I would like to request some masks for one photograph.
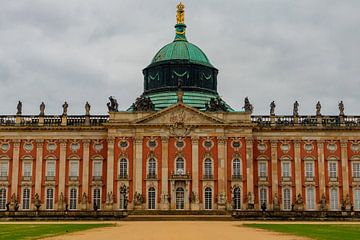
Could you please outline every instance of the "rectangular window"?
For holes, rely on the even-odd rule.
[[[354,209],[356,210],[360,210],[360,189],[355,189],[354,192]]]
[[[260,191],[260,205],[264,204],[263,203],[267,204],[267,189],[265,188],[261,188]]]
[[[7,177],[8,175],[8,163],[7,161],[4,161],[0,162],[0,176],[3,177]]]
[[[47,175],[45,176],[50,177],[54,177],[55,175],[55,161],[47,161]]]
[[[23,174],[25,174],[22,176],[27,177],[31,177],[32,173],[31,175],[32,171],[31,172],[32,168],[32,164],[29,162],[25,162],[23,166],[24,166]]]
[[[306,208],[309,210],[314,210],[315,206],[315,195],[314,188],[307,188],[306,191]]]
[[[75,188],[71,188],[70,191],[70,210],[76,210],[77,206],[77,189]]]
[[[22,209],[26,210],[30,209],[30,189],[28,188],[24,188],[23,191],[23,200]]]
[[[2,210],[6,209],[6,189],[4,188],[0,188],[0,210]]]
[[[338,210],[338,190],[335,188],[334,188],[330,190],[330,209],[333,210]]]
[[[306,178],[310,178],[314,177],[314,173],[313,175],[314,172],[313,169],[314,171],[313,166],[313,162],[306,162],[305,165],[305,174]]]
[[[291,197],[290,190],[289,188],[285,188],[283,191],[283,205],[284,203],[283,208],[285,210],[291,210]]]
[[[329,177],[332,178],[336,178],[337,176],[337,163],[335,162],[329,162]]]
[[[266,162],[259,162],[259,177],[267,177],[267,175]]]
[[[360,163],[356,162],[357,163],[353,163],[352,166],[352,174],[353,178],[360,178]]]
[[[94,163],[94,176],[97,177],[101,177],[102,175],[102,162],[97,162],[99,161],[95,162]]]
[[[49,210],[50,210],[54,209],[54,189],[52,188],[48,188],[46,192],[46,209]]]
[[[70,164],[70,176],[73,177],[78,177],[78,168],[79,164],[78,166],[78,161],[71,161]]]
[[[282,177],[290,177],[290,162],[283,162],[282,165]]]
[[[99,209],[100,209],[101,205],[101,199],[100,192],[101,192],[99,188],[95,188],[93,192],[93,201],[94,207],[96,204],[96,208]]]

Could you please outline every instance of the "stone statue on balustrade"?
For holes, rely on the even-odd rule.
[[[254,109],[252,104],[250,102],[248,98],[249,97],[245,97],[244,103],[244,107],[243,107],[245,111],[245,112],[250,113],[252,113]]]
[[[63,111],[62,115],[65,116],[67,116],[68,108],[69,106],[67,102],[65,101],[63,105],[62,104]]]
[[[111,112],[118,112],[118,103],[116,99],[114,98],[116,97],[110,96],[109,98],[110,102],[107,103],[108,111]]]
[[[295,202],[294,209],[296,211],[303,211],[304,209],[304,203],[302,195],[299,193]]]
[[[253,210],[254,208],[254,201],[253,194],[250,192],[249,191],[247,198],[248,202],[247,207],[248,210]]]
[[[275,116],[275,108],[276,106],[274,101],[272,101],[270,105],[270,114],[271,116]]]
[[[91,115],[90,114],[91,105],[87,102],[86,101],[85,108],[85,115],[87,116]]]
[[[41,201],[39,196],[38,193],[35,194],[34,205],[36,209],[36,211],[40,211],[39,210],[41,206]]]
[[[276,211],[280,211],[280,205],[279,200],[277,194],[277,193],[274,194],[273,203],[273,210]]]
[[[298,101],[295,101],[293,107],[293,115],[294,117],[298,117],[299,115],[298,111],[299,109],[299,105]]]
[[[344,116],[345,115],[344,112],[344,106],[343,101],[340,101],[339,105],[338,103],[339,111],[339,116]]]
[[[22,113],[22,102],[20,101],[18,101],[17,107],[17,111],[16,115],[21,115]]]
[[[40,111],[39,116],[44,116],[45,114],[45,103],[43,102],[41,103],[39,109],[40,107]]]
[[[321,116],[321,105],[319,100],[316,105],[316,116]]]

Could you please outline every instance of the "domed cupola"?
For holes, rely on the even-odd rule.
[[[218,71],[211,63],[203,51],[198,47],[192,43],[188,42],[185,34],[186,30],[186,26],[184,22],[184,5],[180,2],[177,6],[177,23],[175,26],[175,37],[174,41],[166,45],[159,50],[153,58],[151,63],[143,70],[144,80],[144,92],[137,102],[146,98],[148,102],[150,98],[155,110],[159,110],[167,107],[177,102],[177,96],[176,94],[180,86],[184,93],[183,100],[184,104],[189,105],[203,111],[207,110],[207,105],[211,99],[220,99],[217,92],[217,77]],[[129,110],[135,110],[136,102]],[[226,109],[231,110],[230,106],[226,105]]]

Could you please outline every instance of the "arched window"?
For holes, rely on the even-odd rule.
[[[237,210],[241,209],[241,191],[239,187],[236,187],[233,192],[233,193],[234,209]]]
[[[289,188],[284,188],[283,191],[283,210],[291,210],[291,193]]]
[[[185,166],[184,159],[180,157],[176,159],[176,174],[184,174],[185,172]]]
[[[28,210],[29,208],[30,210],[30,189],[28,188],[24,188],[23,191],[23,200],[22,209]]]
[[[148,178],[155,178],[156,176],[156,160],[152,158],[150,160],[149,158],[148,165]]]
[[[211,159],[206,159],[204,163],[204,177],[207,178],[212,178],[212,163]]]
[[[70,208],[68,209],[72,210],[76,210],[77,208],[77,189],[75,188],[71,188],[70,191],[70,200],[69,198],[70,204]]]
[[[100,192],[101,194],[100,188],[94,188],[93,193],[93,205],[96,206],[97,209],[100,209],[101,207],[101,196]]]
[[[5,188],[1,188],[0,191],[0,210],[4,210],[6,207],[6,190]]]
[[[121,160],[120,158],[119,167],[119,177],[120,179],[124,179],[127,178],[127,160],[123,158]]]
[[[156,198],[155,189],[154,187],[150,187],[148,190],[148,209],[152,209],[151,210],[155,209]]]
[[[354,189],[354,195],[353,193],[354,197],[354,209],[356,210],[360,210],[360,189]]]
[[[233,178],[237,179],[240,178],[241,174],[241,163],[239,159],[234,159],[233,162]]]
[[[183,209],[184,209],[184,189],[181,187],[180,187],[176,189],[176,209],[180,210]]]
[[[307,210],[314,210],[315,208],[315,195],[314,188],[312,187],[308,187],[306,190],[306,206]]]
[[[206,187],[205,190],[205,194],[204,199],[205,197],[204,201],[205,199],[205,209],[207,210],[211,210],[212,208],[212,189],[210,187]]]
[[[330,191],[330,209],[333,210],[338,210],[338,190],[336,188],[332,188]]]
[[[263,203],[267,204],[267,188],[262,187],[261,189],[260,187],[260,207]]]
[[[45,206],[47,210],[51,210],[54,209],[54,189],[52,188],[48,188],[46,191],[46,206]]]

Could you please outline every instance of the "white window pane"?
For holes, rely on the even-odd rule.
[[[32,167],[31,163],[24,163],[24,176],[26,177],[30,177],[31,175],[31,171],[32,173],[31,168]]]
[[[285,177],[290,177],[290,163],[288,162],[283,162],[282,167],[282,176]]]
[[[355,178],[360,178],[360,163],[353,163],[352,168],[352,176]]]
[[[267,173],[266,164],[265,162],[260,162],[259,165],[259,176],[262,177],[267,177]]]
[[[102,163],[100,162],[94,162],[94,176],[99,177],[103,176],[102,175]]]
[[[356,210],[360,210],[360,189],[355,189],[354,192],[354,209]]]
[[[314,203],[315,198],[314,193],[315,195],[314,190],[314,188],[307,188],[306,191],[307,191],[306,196],[306,205],[308,210],[313,210],[315,207],[315,203]]]
[[[47,164],[47,176],[51,177],[55,176],[55,162],[53,161],[48,161]]]
[[[77,175],[78,177],[78,161],[72,161],[70,164],[70,176],[76,177]]]
[[[311,162],[306,162],[305,166],[306,168],[306,177],[310,178],[314,176],[313,173],[313,163]]]
[[[334,188],[330,190],[330,206],[331,210],[338,210],[338,193],[337,189],[334,189]]]
[[[337,176],[337,164],[333,162],[330,162],[329,165],[329,177],[332,178],[336,178]]]
[[[8,163],[7,161],[3,161],[2,163],[1,161],[0,172],[0,176],[8,176]]]
[[[284,210],[291,210],[291,198],[290,189],[286,188],[285,188],[283,192],[283,206]]]

